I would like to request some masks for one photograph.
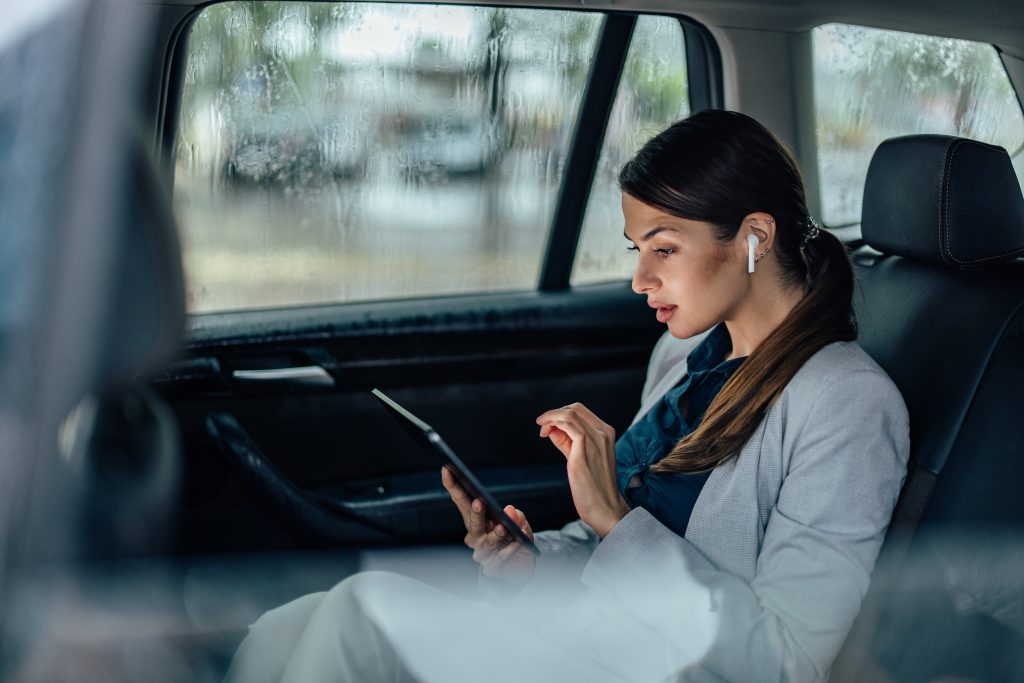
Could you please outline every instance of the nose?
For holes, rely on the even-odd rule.
[[[634,292],[638,294],[648,293],[656,289],[660,282],[644,266],[641,262],[638,262],[636,270],[632,279],[631,286]]]

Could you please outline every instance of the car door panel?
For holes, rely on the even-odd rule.
[[[620,283],[555,294],[504,294],[274,312],[274,322],[260,323],[261,313],[228,314],[196,320],[186,355],[156,382],[179,418],[187,456],[185,504],[181,521],[181,549],[187,552],[205,544],[214,527],[220,539],[245,537],[235,527],[249,523],[239,511],[260,507],[259,496],[239,485],[208,432],[205,419],[218,411],[232,414],[271,463],[293,483],[326,503],[348,506],[394,532],[390,535],[347,520],[335,543],[461,539],[461,523],[438,480],[438,463],[420,451],[368,392],[378,386],[434,427],[501,500],[524,509],[537,529],[564,523],[574,516],[561,454],[538,435],[535,419],[542,411],[580,400],[621,433],[637,409],[649,351],[661,330],[636,294]],[[282,381],[255,382],[238,379],[238,371],[320,367],[334,384]],[[303,542],[301,530],[285,526],[281,534],[248,539],[252,550]]]

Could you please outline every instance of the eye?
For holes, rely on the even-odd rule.
[[[639,251],[639,247],[635,245],[626,247],[627,251],[632,251],[637,252]]]
[[[659,248],[654,250],[655,252],[659,254],[663,257],[671,256],[676,250],[672,248]]]

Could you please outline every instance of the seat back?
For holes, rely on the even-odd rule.
[[[125,199],[123,231],[116,256],[117,298],[107,325],[108,337],[98,370],[99,383],[94,393],[85,396],[65,421],[61,443],[63,459],[79,486],[81,508],[76,516],[81,546],[75,554],[87,558],[109,558],[162,553],[170,544],[169,518],[178,497],[181,465],[178,426],[168,406],[145,384],[178,350],[184,329],[185,305],[182,263],[177,230],[165,184],[141,134],[135,134],[129,163],[132,194]]]
[[[964,600],[964,596],[992,588],[991,581],[1024,597],[1024,583],[1009,587],[1005,577],[975,571],[972,585],[950,583],[950,571],[976,552],[964,538],[981,541],[1024,520],[1024,499],[1015,492],[1024,475],[1024,349],[1021,337],[1024,316],[1024,212],[1024,197],[1004,149],[950,136],[920,135],[886,140],[874,154],[865,187],[862,229],[865,247],[852,254],[857,284],[855,299],[862,347],[885,369],[901,391],[908,407],[911,427],[911,466],[862,612],[833,670],[833,680],[916,680],[926,669],[936,676],[965,674],[965,668],[991,666],[994,659],[982,641],[999,642],[992,629],[1011,639],[1024,633],[1024,623],[1015,626],[992,618],[999,605]],[[979,651],[964,653],[967,642],[975,642]],[[978,618],[983,616],[985,636],[981,641]]]

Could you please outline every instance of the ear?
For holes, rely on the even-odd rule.
[[[747,235],[752,234],[756,235],[759,241],[759,251],[769,250],[773,247],[777,226],[773,216],[765,212],[753,212],[745,217],[742,222],[739,234],[745,244]]]

